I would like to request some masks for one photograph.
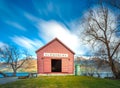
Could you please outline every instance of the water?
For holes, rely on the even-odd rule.
[[[109,72],[101,72],[99,73],[101,78],[109,77],[113,77],[113,73]],[[96,74],[92,75],[95,77],[98,77],[98,75]]]
[[[113,74],[110,72],[101,72],[99,73],[101,78],[108,77],[113,77]],[[16,74],[18,76],[16,77],[23,76],[28,76],[30,74],[27,72],[20,72]],[[12,76],[14,74],[11,72],[7,72],[5,73],[9,76]],[[0,73],[0,78],[4,78],[3,77]],[[95,77],[97,77],[97,74],[92,75]],[[80,74],[78,75],[82,75],[84,74]]]
[[[16,74],[17,77],[22,76],[28,76],[30,74],[27,72],[20,72]],[[14,74],[11,72],[5,72],[8,76],[12,76]],[[0,73],[0,78],[4,78],[3,77]]]
[[[99,73],[100,77],[100,78],[111,77],[113,77],[113,73],[111,72],[101,72]],[[98,77],[97,73],[94,73],[93,77]],[[83,75],[85,74],[81,74],[79,75]]]

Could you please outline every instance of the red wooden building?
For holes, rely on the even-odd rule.
[[[73,74],[74,72],[74,52],[71,50],[58,39],[56,38],[41,48],[36,51],[37,55],[37,68],[38,74],[55,74],[53,73],[58,74],[56,73],[63,74]]]

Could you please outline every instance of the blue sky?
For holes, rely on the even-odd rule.
[[[15,44],[16,46],[24,48],[30,51],[31,54],[35,55],[35,50],[36,50],[50,41],[54,38],[56,37],[58,38],[65,44],[78,54],[80,54],[82,55],[87,53],[88,51],[86,47],[84,45],[80,44],[79,37],[80,26],[79,24],[80,20],[85,12],[89,9],[88,8],[94,5],[96,0],[0,0],[0,46],[1,47],[8,44]]]

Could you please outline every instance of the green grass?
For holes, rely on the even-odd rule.
[[[7,83],[7,84],[0,85],[0,88],[120,88],[120,80],[111,80],[96,78],[91,77],[77,76],[44,76],[36,78],[24,79],[11,83]]]

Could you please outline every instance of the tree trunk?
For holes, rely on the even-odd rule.
[[[120,79],[120,75],[117,71],[117,67],[116,69],[113,59],[113,56],[112,58],[113,54],[112,56],[110,54],[110,49],[109,45],[107,41],[107,38],[106,40],[106,46],[108,54],[109,64],[113,73],[113,74],[116,79]]]
[[[118,79],[120,79],[120,72],[115,71],[117,70],[113,62],[112,61],[111,68],[111,69],[115,78]]]
[[[120,79],[120,72],[115,72],[113,73],[116,79]]]
[[[118,72],[116,76],[116,79],[120,79],[120,72]]]
[[[13,76],[16,77],[16,69],[14,69],[13,72]]]

